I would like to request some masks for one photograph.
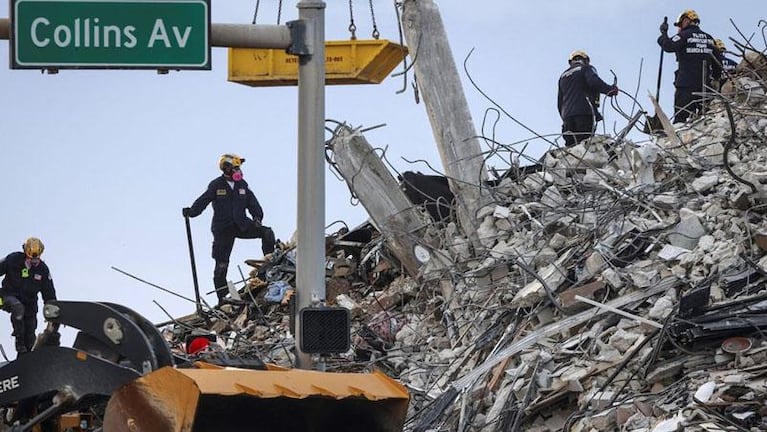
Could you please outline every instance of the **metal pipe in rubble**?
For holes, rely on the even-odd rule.
[[[312,369],[312,360],[311,355],[301,351],[301,342],[304,336],[301,330],[300,310],[325,300],[324,262],[325,258],[324,238],[325,208],[324,133],[325,103],[325,25],[324,20],[325,2],[313,0],[303,0],[297,4],[300,20],[306,24],[306,43],[309,55],[301,56],[299,67],[298,92],[298,129],[297,228],[298,234],[297,257],[297,277],[295,318],[296,340],[296,368]]]

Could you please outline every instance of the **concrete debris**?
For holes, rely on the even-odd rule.
[[[570,148],[553,148],[531,167],[516,167],[482,187],[488,191],[487,202],[476,212],[470,234],[462,231],[449,200],[412,199],[414,209],[432,216],[430,225],[409,233],[408,241],[421,247],[419,274],[413,276],[390,249],[386,233],[369,224],[327,236],[327,302],[352,311],[352,347],[349,352],[324,359],[328,370],[358,371],[376,368],[401,381],[412,392],[408,431],[652,431],[767,430],[767,236],[767,97],[767,63],[760,54],[748,61],[762,65],[756,71],[741,64],[726,96],[714,99],[701,117],[651,137],[648,142],[635,143],[624,137],[597,136]],[[207,322],[196,316],[179,319],[168,331],[170,343],[180,349],[189,326],[213,332],[239,356],[253,355],[284,367],[293,364],[290,288],[294,288],[296,265],[292,244],[283,244],[268,260],[252,261],[251,279],[238,285],[242,300],[220,306]],[[400,177],[404,190],[423,191],[426,184],[443,187],[448,181],[409,172]],[[286,287],[278,303],[264,300],[276,286]],[[499,159],[521,160],[514,152]]]

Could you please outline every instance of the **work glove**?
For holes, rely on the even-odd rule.
[[[186,207],[182,209],[182,215],[185,217],[192,217],[190,216],[191,210],[191,209],[192,208]]]
[[[659,28],[662,35],[663,34],[667,34],[669,28],[667,20],[664,20],[664,22],[662,22]]]
[[[617,95],[619,92],[619,90],[617,86],[612,86],[610,90],[607,92],[607,96],[609,97],[613,97]]]
[[[721,89],[721,81],[719,80],[713,80],[711,83],[711,88],[716,91],[719,92]]]

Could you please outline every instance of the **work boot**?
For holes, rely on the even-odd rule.
[[[275,235],[272,229],[269,227],[264,226],[261,239],[262,243],[262,252],[264,256],[270,254],[275,251],[276,242]]]
[[[26,354],[28,351],[23,341],[17,340],[15,344],[15,346],[17,353],[17,358],[24,354]]]

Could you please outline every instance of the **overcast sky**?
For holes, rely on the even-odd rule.
[[[59,299],[120,302],[159,323],[168,317],[153,303],[154,299],[176,317],[194,312],[194,305],[119,274],[109,267],[114,266],[184,295],[194,297],[182,208],[189,205],[218,174],[218,155],[234,151],[247,159],[242,170],[265,211],[264,223],[273,227],[278,238],[289,239],[296,229],[297,91],[295,87],[254,88],[227,82],[227,51],[213,48],[211,71],[188,71],[159,75],[152,71],[63,71],[55,75],[0,66],[0,167],[1,201],[0,256],[18,250],[27,236],[39,236],[47,246],[43,257],[52,270]],[[764,0],[670,2],[658,0],[573,0],[519,1],[499,0],[465,1],[454,0],[438,2],[478,133],[490,102],[471,86],[462,64],[471,49],[475,50],[468,62],[469,73],[482,90],[519,121],[541,134],[557,133],[561,128],[556,106],[556,85],[571,50],[585,49],[604,80],[611,81],[610,68],[618,75],[618,85],[633,94],[639,82],[640,103],[648,105],[647,92],[655,93],[659,59],[658,26],[665,15],[672,22],[685,7],[698,10],[704,30],[725,41],[738,35],[729,18],[746,34],[756,33],[757,46],[763,46],[758,20],[764,17]],[[425,165],[411,165],[402,158],[427,160],[437,167],[441,166],[423,104],[416,104],[410,82],[406,93],[396,94],[405,85],[401,76],[387,79],[382,85],[327,87],[326,117],[358,126],[387,125],[365,134],[371,145],[388,148],[387,156],[396,169],[430,171]],[[352,206],[347,187],[328,172],[326,184],[326,221],[342,220],[354,227],[368,218],[361,206]],[[210,257],[210,208],[191,222],[201,290],[211,290],[213,261]],[[251,23],[256,0],[214,0],[211,10],[213,23]],[[328,40],[349,39],[349,3],[345,0],[327,0],[326,31]],[[250,270],[243,260],[261,257],[260,240],[238,240],[232,255],[229,279],[238,278],[237,264],[247,274]],[[375,15],[382,38],[399,39],[393,1],[374,0]],[[530,138],[532,134],[503,116],[495,132],[496,139],[508,144]],[[368,0],[353,0],[358,38],[369,38],[372,31]],[[661,101],[667,112],[672,112],[674,57],[665,55]],[[277,24],[277,0],[262,0],[258,16],[258,24]],[[0,314],[0,343],[14,356],[8,314]],[[284,0],[281,23],[297,18],[296,1]],[[619,116],[608,110],[605,124],[610,130],[624,126]],[[527,152],[536,157],[548,148],[543,142],[531,140]],[[8,41],[0,41],[0,58],[9,58]],[[7,17],[9,0],[0,0],[0,17]],[[620,104],[629,109],[631,101],[623,96]]]

